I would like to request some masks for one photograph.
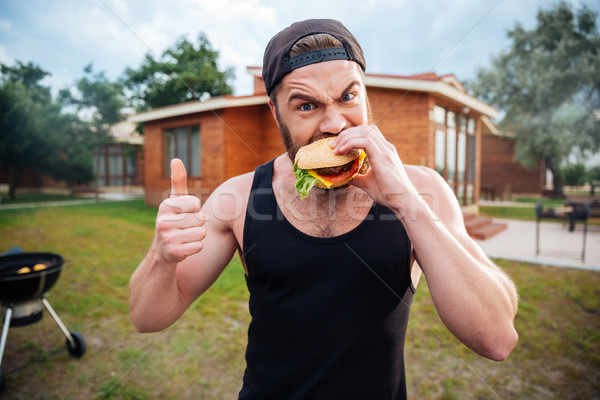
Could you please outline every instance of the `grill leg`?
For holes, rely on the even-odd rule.
[[[0,366],[1,366],[7,338],[9,328],[12,316],[12,307],[8,307],[6,313],[4,322],[3,327],[2,334],[0,342]]]
[[[62,322],[51,306],[49,302],[45,299],[47,298],[42,298],[42,301],[45,307],[68,340],[71,345],[74,346],[76,345],[74,340],[71,335],[71,334]]]

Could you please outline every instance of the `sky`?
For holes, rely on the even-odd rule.
[[[138,69],[147,53],[157,58],[183,36],[194,42],[201,31],[205,34],[215,50],[220,52],[220,68],[233,67],[235,72],[234,95],[251,94],[253,81],[246,71],[246,66],[261,66],[264,48],[272,36],[295,21],[311,18],[334,18],[342,21],[357,38],[365,53],[368,73],[404,75],[428,72],[443,74],[453,73],[460,81],[475,79],[478,69],[490,66],[492,57],[507,49],[510,43],[507,33],[519,22],[526,30],[535,27],[537,11],[541,8],[546,9],[557,2],[549,0],[317,0],[284,1],[280,0],[38,0],[0,0],[0,62],[11,66],[17,61],[34,63],[52,74],[43,82],[56,90],[69,86],[84,75],[83,68],[92,62],[95,72],[104,72],[110,80],[119,79],[127,67]],[[567,0],[578,8],[583,4],[596,11],[600,11],[600,0]]]

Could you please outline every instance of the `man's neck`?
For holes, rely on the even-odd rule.
[[[293,174],[293,167],[288,157],[284,155],[276,159],[272,183],[275,197],[280,208],[287,220],[299,230],[312,236],[323,237],[337,236],[353,229],[363,221],[372,206],[373,202],[362,190],[350,185],[332,190],[316,188],[311,189],[308,197],[301,199],[295,188],[295,178]]]

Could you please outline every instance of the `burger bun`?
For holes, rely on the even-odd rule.
[[[313,142],[300,148],[297,153],[295,158],[295,162],[300,169],[315,169],[340,166],[349,163],[358,157],[360,153],[360,150],[354,149],[345,154],[335,154],[331,144],[337,137],[328,137]]]

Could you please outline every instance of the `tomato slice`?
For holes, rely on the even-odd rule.
[[[320,175],[322,178],[328,181],[335,183],[343,181],[355,174],[358,171],[359,167],[359,163],[360,161],[358,157],[354,160],[354,162],[351,168],[339,174],[335,175]]]

